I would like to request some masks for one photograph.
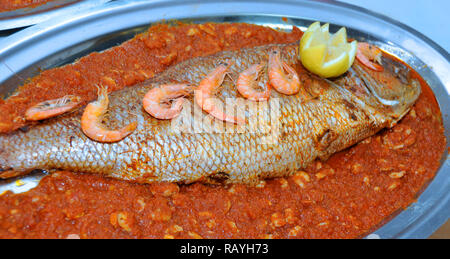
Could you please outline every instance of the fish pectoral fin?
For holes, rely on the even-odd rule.
[[[212,184],[222,184],[226,182],[230,177],[228,173],[221,171],[214,173],[208,176],[205,180],[205,182]]]
[[[338,136],[338,134],[334,131],[331,129],[326,129],[323,133],[319,135],[318,140],[317,146],[318,150],[323,151],[325,151]]]
[[[317,144],[316,146],[318,151],[319,151],[318,158],[323,161],[327,160],[333,152],[334,151],[329,149],[330,145],[338,138],[338,135],[334,130],[330,129],[326,129],[318,136],[317,141],[318,139]]]

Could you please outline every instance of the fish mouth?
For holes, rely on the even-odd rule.
[[[364,69],[358,64],[354,64],[353,69],[362,80],[367,91],[370,96],[367,101],[371,105],[392,118],[394,124],[403,117],[407,113],[418,98],[421,92],[420,84],[417,79],[412,78],[410,69],[405,65],[393,59],[382,56],[381,60],[381,64],[384,68],[384,72],[373,72],[368,69]]]

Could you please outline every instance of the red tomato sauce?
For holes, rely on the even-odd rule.
[[[410,112],[395,127],[383,131],[333,156],[325,162],[317,161],[304,170],[290,177],[267,180],[256,188],[238,184],[219,186],[197,183],[186,185],[171,183],[139,184],[111,179],[96,175],[58,171],[45,177],[36,188],[21,194],[5,193],[0,195],[0,238],[289,238],[357,238],[371,232],[388,218],[412,203],[435,174],[446,145],[441,114],[433,93],[424,80],[415,74],[422,84],[422,94]],[[302,34],[296,27],[291,33],[279,32],[265,27],[243,24],[157,25],[123,44],[100,53],[93,53],[70,65],[45,71],[20,88],[18,94],[0,103],[0,110],[5,116],[0,117],[0,130],[6,133],[24,125],[23,114],[27,108],[39,102],[69,94],[76,94],[88,101],[96,97],[96,84],[106,84],[111,91],[138,83],[162,71],[170,65],[191,58],[216,52],[273,43],[287,43],[299,40]]]
[[[1,1],[0,2],[0,12],[2,12],[11,11],[23,8],[30,8],[39,6],[47,3],[53,1],[51,0],[3,0]]]

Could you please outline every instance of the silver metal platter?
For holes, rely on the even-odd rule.
[[[20,28],[36,24],[50,19],[56,17],[66,17],[75,15],[87,10],[105,3],[111,0],[91,0],[87,1],[73,0],[56,0],[34,7],[30,7],[4,12],[0,12],[0,30],[6,30]]]
[[[234,0],[223,1],[215,0],[206,2],[189,0],[190,1],[115,1],[79,14],[68,17],[59,17],[31,27],[12,35],[0,42],[0,93],[6,96],[11,93],[28,78],[37,75],[41,69],[46,69],[74,62],[78,58],[95,51],[101,51],[121,43],[146,30],[151,23],[173,19],[198,23],[209,22],[245,22],[289,31],[295,25],[302,29],[317,20],[331,23],[330,30],[335,31],[341,26],[346,26],[350,37],[371,42],[399,57],[419,72],[432,88],[442,111],[447,141],[446,151],[441,160],[441,166],[435,177],[418,198],[417,202],[395,215],[385,224],[370,234],[367,238],[426,238],[448,219],[450,214],[450,163],[448,154],[450,130],[450,56],[446,51],[418,32],[387,17],[351,5],[334,2],[282,0],[278,1]],[[26,185],[19,187],[12,182],[4,181],[0,183],[0,193],[7,189],[17,192],[23,192],[35,186],[41,175],[35,174],[21,179]]]

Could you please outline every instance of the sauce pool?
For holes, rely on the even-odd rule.
[[[52,2],[52,0],[3,0],[1,1],[0,2],[0,12],[12,11],[23,8],[31,8],[39,6],[45,4],[49,2]]]

